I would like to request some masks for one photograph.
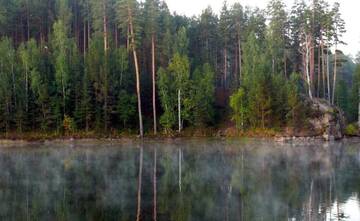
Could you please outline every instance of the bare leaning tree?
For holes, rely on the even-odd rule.
[[[136,45],[136,29],[135,31],[136,25],[136,21],[135,16],[138,2],[135,0],[120,0],[118,7],[118,15],[120,23],[127,31],[128,45],[128,49],[132,52],[134,61],[136,80],[136,87],[137,97],[138,109],[139,125],[140,137],[144,136],[143,126],[142,111],[141,98],[140,77],[139,62]]]
[[[313,99],[312,88],[312,80],[310,74],[310,64],[312,45],[312,35],[304,29],[303,29],[302,33],[303,39],[302,46],[300,50],[301,55],[302,53],[303,61],[303,70],[304,74],[303,75],[307,84],[309,98],[312,99]]]

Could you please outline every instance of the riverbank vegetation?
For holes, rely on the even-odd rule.
[[[147,0],[141,3],[134,0],[29,1],[25,0],[13,1],[0,0],[0,59],[0,131],[6,134],[30,134],[35,131],[45,134],[110,134],[114,133],[149,134],[181,132],[185,128],[232,127],[231,119],[240,131],[276,131],[287,127],[303,128],[311,111],[308,104],[314,99],[323,99],[343,110],[349,123],[358,121],[359,111],[360,61],[344,54],[341,50],[342,36],[346,30],[338,2],[331,6],[324,0],[314,0],[310,5],[298,0],[289,10],[281,0],[270,0],[266,9],[252,8],[236,3],[232,5],[224,4],[218,16],[209,6],[201,14],[190,18],[170,12],[165,1]],[[352,131],[357,129],[354,123]]]

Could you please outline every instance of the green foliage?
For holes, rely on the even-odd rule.
[[[160,123],[161,125],[164,129],[166,133],[171,131],[175,124],[176,120],[175,110],[176,106],[176,90],[174,86],[174,76],[170,75],[168,71],[162,68],[160,68],[157,74],[158,76],[158,92],[160,99],[161,105],[163,109],[163,114],[160,118]]]
[[[349,122],[355,122],[359,120],[359,112],[360,94],[359,96],[360,90],[360,65],[358,64],[357,63],[356,69],[353,75],[353,81],[351,89],[350,87],[349,110]]]
[[[303,127],[306,120],[307,111],[308,107],[304,106],[300,94],[300,86],[301,78],[299,74],[295,73],[293,73],[290,77],[290,81],[288,81],[286,85],[287,93],[287,104],[288,108],[287,111],[288,111],[286,115],[287,125],[291,127],[299,128]]]
[[[118,112],[120,122],[124,123],[123,124],[123,127],[126,128],[127,124],[130,120],[134,120],[134,118],[136,115],[136,106],[137,100],[135,95],[132,95],[128,93],[124,90],[121,90],[118,97],[117,110],[117,114]]]
[[[345,129],[345,134],[348,136],[355,136],[359,135],[359,129],[357,124],[349,124]]]
[[[307,115],[306,101],[302,95],[305,91],[304,82],[301,76],[305,73],[288,75],[304,71],[304,33],[308,34],[313,50],[310,63],[314,96],[322,98],[327,95],[326,76],[332,73],[334,57],[328,48],[343,43],[344,23],[337,3],[332,7],[324,0],[310,2],[296,1],[291,11],[287,11],[282,0],[271,0],[265,10],[243,6],[238,3],[231,5],[224,3],[219,16],[209,7],[202,12],[200,16],[187,17],[171,13],[164,1],[150,0],[139,2],[135,0],[80,0],[30,1],[22,0],[10,1],[0,0],[0,131],[64,130],[64,121],[71,120],[79,130],[127,129],[136,126],[137,102],[134,95],[138,84],[140,88],[139,100],[143,107],[144,125],[149,125],[151,120],[152,86],[152,42],[155,42],[155,68],[157,72],[157,93],[155,98],[159,105],[158,112],[161,125],[167,133],[178,127],[187,126],[203,127],[214,124],[216,113],[227,113],[228,101],[233,111],[232,117],[239,129],[263,128],[260,131],[288,126],[297,128],[303,126]],[[338,79],[336,85],[336,104],[345,111],[348,121],[354,122],[358,119],[360,68],[353,74],[356,65],[338,50],[336,54],[338,63],[345,61],[338,69]],[[326,64],[326,57],[330,58],[328,74]],[[137,83],[134,73],[138,73],[140,78]]]
[[[231,107],[233,111],[232,120],[235,121],[236,125],[237,128],[242,130],[245,129],[246,122],[248,118],[247,116],[248,114],[248,106],[246,102],[245,91],[242,87],[238,91],[233,94],[230,98],[230,107]]]
[[[63,129],[65,134],[70,134],[75,132],[75,126],[76,128],[75,124],[74,119],[70,117],[67,115],[65,115],[63,121]]]
[[[175,53],[168,67],[168,72],[169,70],[170,75],[173,75],[175,80],[175,85],[177,89],[178,90],[184,90],[187,88],[188,82],[190,75],[190,64],[187,56],[184,56],[179,53]]]
[[[14,71],[15,65],[15,51],[11,43],[10,39],[6,38],[0,40],[0,98],[0,118],[2,119],[0,122],[0,128],[9,131],[12,125],[14,103],[13,102],[13,96],[15,96],[14,85],[15,69]]]
[[[177,54],[183,56],[187,56],[188,52],[188,48],[189,42],[187,35],[187,32],[185,27],[181,27],[178,31],[175,38],[174,51],[175,55]]]
[[[69,94],[68,90],[70,75],[70,60],[68,60],[69,56],[69,52],[70,48],[69,49],[70,42],[67,36],[67,28],[62,20],[58,20],[54,25],[54,33],[52,43],[53,43],[55,71],[55,76],[56,84],[58,89],[58,93],[62,96],[63,101],[62,102],[62,107],[64,110],[65,115],[66,103],[66,99],[68,94]]]
[[[191,82],[192,88],[189,94],[189,98],[185,100],[185,106],[186,112],[193,123],[197,126],[205,126],[209,124],[213,123],[214,119],[215,109],[214,111],[215,93],[215,74],[213,70],[210,65],[206,63],[202,67],[198,67],[193,73]]]
[[[306,112],[302,104],[300,85],[301,80],[298,74],[292,74],[290,80],[286,80],[283,74],[270,74],[272,69],[266,54],[263,51],[261,44],[255,34],[251,34],[247,42],[244,47],[244,80],[242,85],[239,90],[234,93],[230,98],[230,106],[233,111],[232,118],[239,129],[254,128],[280,128],[287,125],[301,127],[301,122],[305,120]]]

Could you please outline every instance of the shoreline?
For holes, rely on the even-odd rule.
[[[90,133],[77,133],[65,135],[61,134],[53,133],[29,132],[30,133],[18,133],[0,134],[0,145],[24,145],[34,143],[44,143],[51,142],[56,143],[60,142],[64,143],[73,142],[122,142],[147,141],[160,141],[188,139],[209,139],[213,138],[218,139],[253,139],[268,140],[280,143],[303,142],[311,142],[315,141],[328,142],[339,142],[349,140],[360,140],[360,136],[348,136],[344,135],[342,139],[332,139],[328,140],[321,136],[291,136],[280,133],[274,133],[272,130],[271,133],[261,133],[252,131],[235,134],[228,134],[220,133],[220,129],[217,133],[199,133],[197,132],[193,133],[185,132],[181,133],[163,134],[159,133],[158,135],[148,134],[141,138],[136,134],[131,133],[101,134],[92,132]]]

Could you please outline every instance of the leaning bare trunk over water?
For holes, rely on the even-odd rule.
[[[134,35],[133,20],[132,16],[132,12],[129,6],[128,7],[129,27],[129,29],[131,37],[131,47],[133,54],[135,68],[136,74],[136,90],[137,94],[139,122],[140,137],[143,137],[144,134],[143,129],[142,110],[141,103],[140,78],[140,74],[138,60],[135,43]]]

